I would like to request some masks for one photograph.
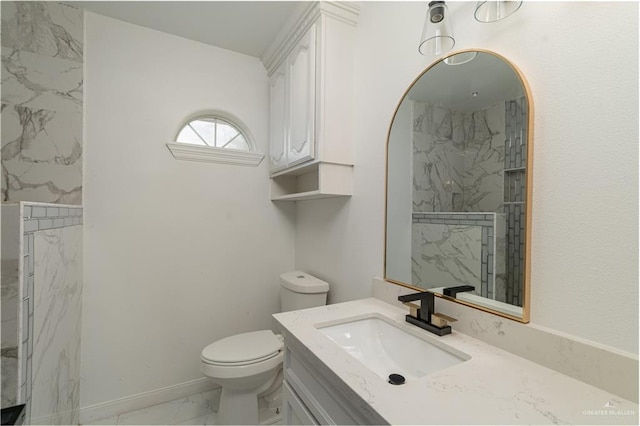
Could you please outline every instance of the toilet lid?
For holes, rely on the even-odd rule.
[[[214,363],[233,363],[233,364],[264,360],[273,356],[282,348],[283,344],[281,340],[277,338],[271,330],[260,331],[244,333],[224,338],[213,343],[204,348],[201,355],[204,360]]]

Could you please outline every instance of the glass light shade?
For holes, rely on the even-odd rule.
[[[485,23],[492,23],[503,19],[515,13],[521,6],[523,2],[522,0],[491,0],[485,1],[481,0],[477,2],[474,16],[477,21]]]
[[[443,60],[444,63],[448,65],[460,65],[468,62],[472,60],[477,56],[477,52],[461,52],[463,53],[456,54],[448,57]]]
[[[452,49],[455,44],[455,41],[451,27],[447,7],[444,1],[434,1],[429,4],[429,8],[427,12],[418,50],[423,55],[439,55]]]

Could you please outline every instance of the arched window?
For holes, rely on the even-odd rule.
[[[257,166],[264,156],[256,151],[248,131],[235,119],[220,113],[212,113],[199,115],[188,120],[180,129],[176,137],[176,142],[166,144],[175,158],[184,160],[214,162]]]

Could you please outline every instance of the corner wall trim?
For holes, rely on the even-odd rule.
[[[199,393],[207,392],[220,387],[207,378],[203,378],[198,379],[129,396],[80,408],[79,419],[79,424],[88,424],[103,419],[142,409]]]

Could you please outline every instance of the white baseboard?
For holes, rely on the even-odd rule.
[[[178,384],[109,401],[80,408],[79,417],[80,424],[89,424],[99,420],[112,417],[164,403],[196,394],[210,391],[220,387],[207,378],[201,378]]]

